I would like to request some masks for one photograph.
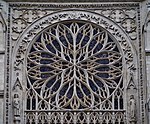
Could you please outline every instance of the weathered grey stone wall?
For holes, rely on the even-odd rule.
[[[146,76],[147,80],[146,84],[147,82],[147,90],[146,88],[147,92],[147,107],[148,111],[147,109],[148,119],[148,123],[150,124],[150,75],[149,77],[150,71],[150,39],[149,41],[150,37],[150,22],[149,24],[150,19],[150,15],[149,11],[150,13],[149,1],[147,1],[147,4],[145,6],[144,5],[146,14],[143,18],[145,19],[144,26],[143,35],[145,43],[145,51],[146,67],[146,71],[147,75]]]
[[[4,84],[5,80],[4,82],[5,72],[5,49],[6,45],[5,47],[6,41],[6,34],[5,36],[7,28],[6,25],[7,21],[6,23],[7,17],[7,3],[2,1],[0,1],[0,124],[3,124],[3,119],[4,111],[3,107],[4,109]]]

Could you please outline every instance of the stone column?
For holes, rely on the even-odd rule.
[[[4,113],[7,111],[5,111],[4,102],[4,86],[5,88],[4,83],[4,77],[5,63],[4,65],[5,57],[4,59],[5,55],[5,49],[6,35],[6,31],[7,27],[6,29],[7,21],[6,23],[7,17],[7,3],[1,0],[0,1],[0,124],[4,124],[6,122],[3,119],[5,115]]]

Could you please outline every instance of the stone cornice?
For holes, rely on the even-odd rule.
[[[105,7],[103,8],[108,7],[131,7],[138,6],[139,4],[139,2],[127,2],[125,3],[119,2],[106,3],[108,2],[99,3],[101,2],[97,3],[88,3],[90,2],[86,3],[56,3],[52,2],[47,4],[48,3],[40,3],[42,4],[31,2],[30,3],[28,2],[29,3],[23,2],[10,2],[9,5],[13,7],[20,7],[18,8],[24,7],[22,8],[26,7],[30,7],[35,9],[35,6],[38,10],[39,7],[52,8],[50,9],[54,8],[57,9],[57,8],[61,9],[62,8],[90,8],[92,9],[102,7],[102,8]]]
[[[98,2],[141,2],[146,0],[104,0],[106,1],[102,0],[70,0],[72,1],[68,0],[5,0],[3,1],[10,2],[56,2],[54,3],[60,2],[64,2],[62,3],[66,2],[70,2],[68,3],[73,2],[91,2],[89,3]]]

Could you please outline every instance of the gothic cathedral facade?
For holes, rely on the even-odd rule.
[[[0,1],[0,124],[150,124],[150,40],[150,1],[135,0],[135,2],[128,0],[113,1],[106,0],[106,2],[99,1],[77,2],[66,2],[62,3],[58,2],[32,2],[22,0],[18,2],[13,0]]]

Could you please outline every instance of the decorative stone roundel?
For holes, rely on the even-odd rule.
[[[36,93],[40,100],[42,100],[52,107],[75,110],[76,109],[88,109],[90,108],[101,109],[104,102],[108,101],[106,106],[114,104],[112,99],[114,95],[119,88],[123,86],[122,77],[122,56],[117,46],[116,42],[108,32],[99,26],[94,24],[83,21],[74,20],[72,21],[65,21],[54,24],[46,29],[37,36],[34,41],[28,53],[27,58],[27,68],[28,88],[33,90]]]

